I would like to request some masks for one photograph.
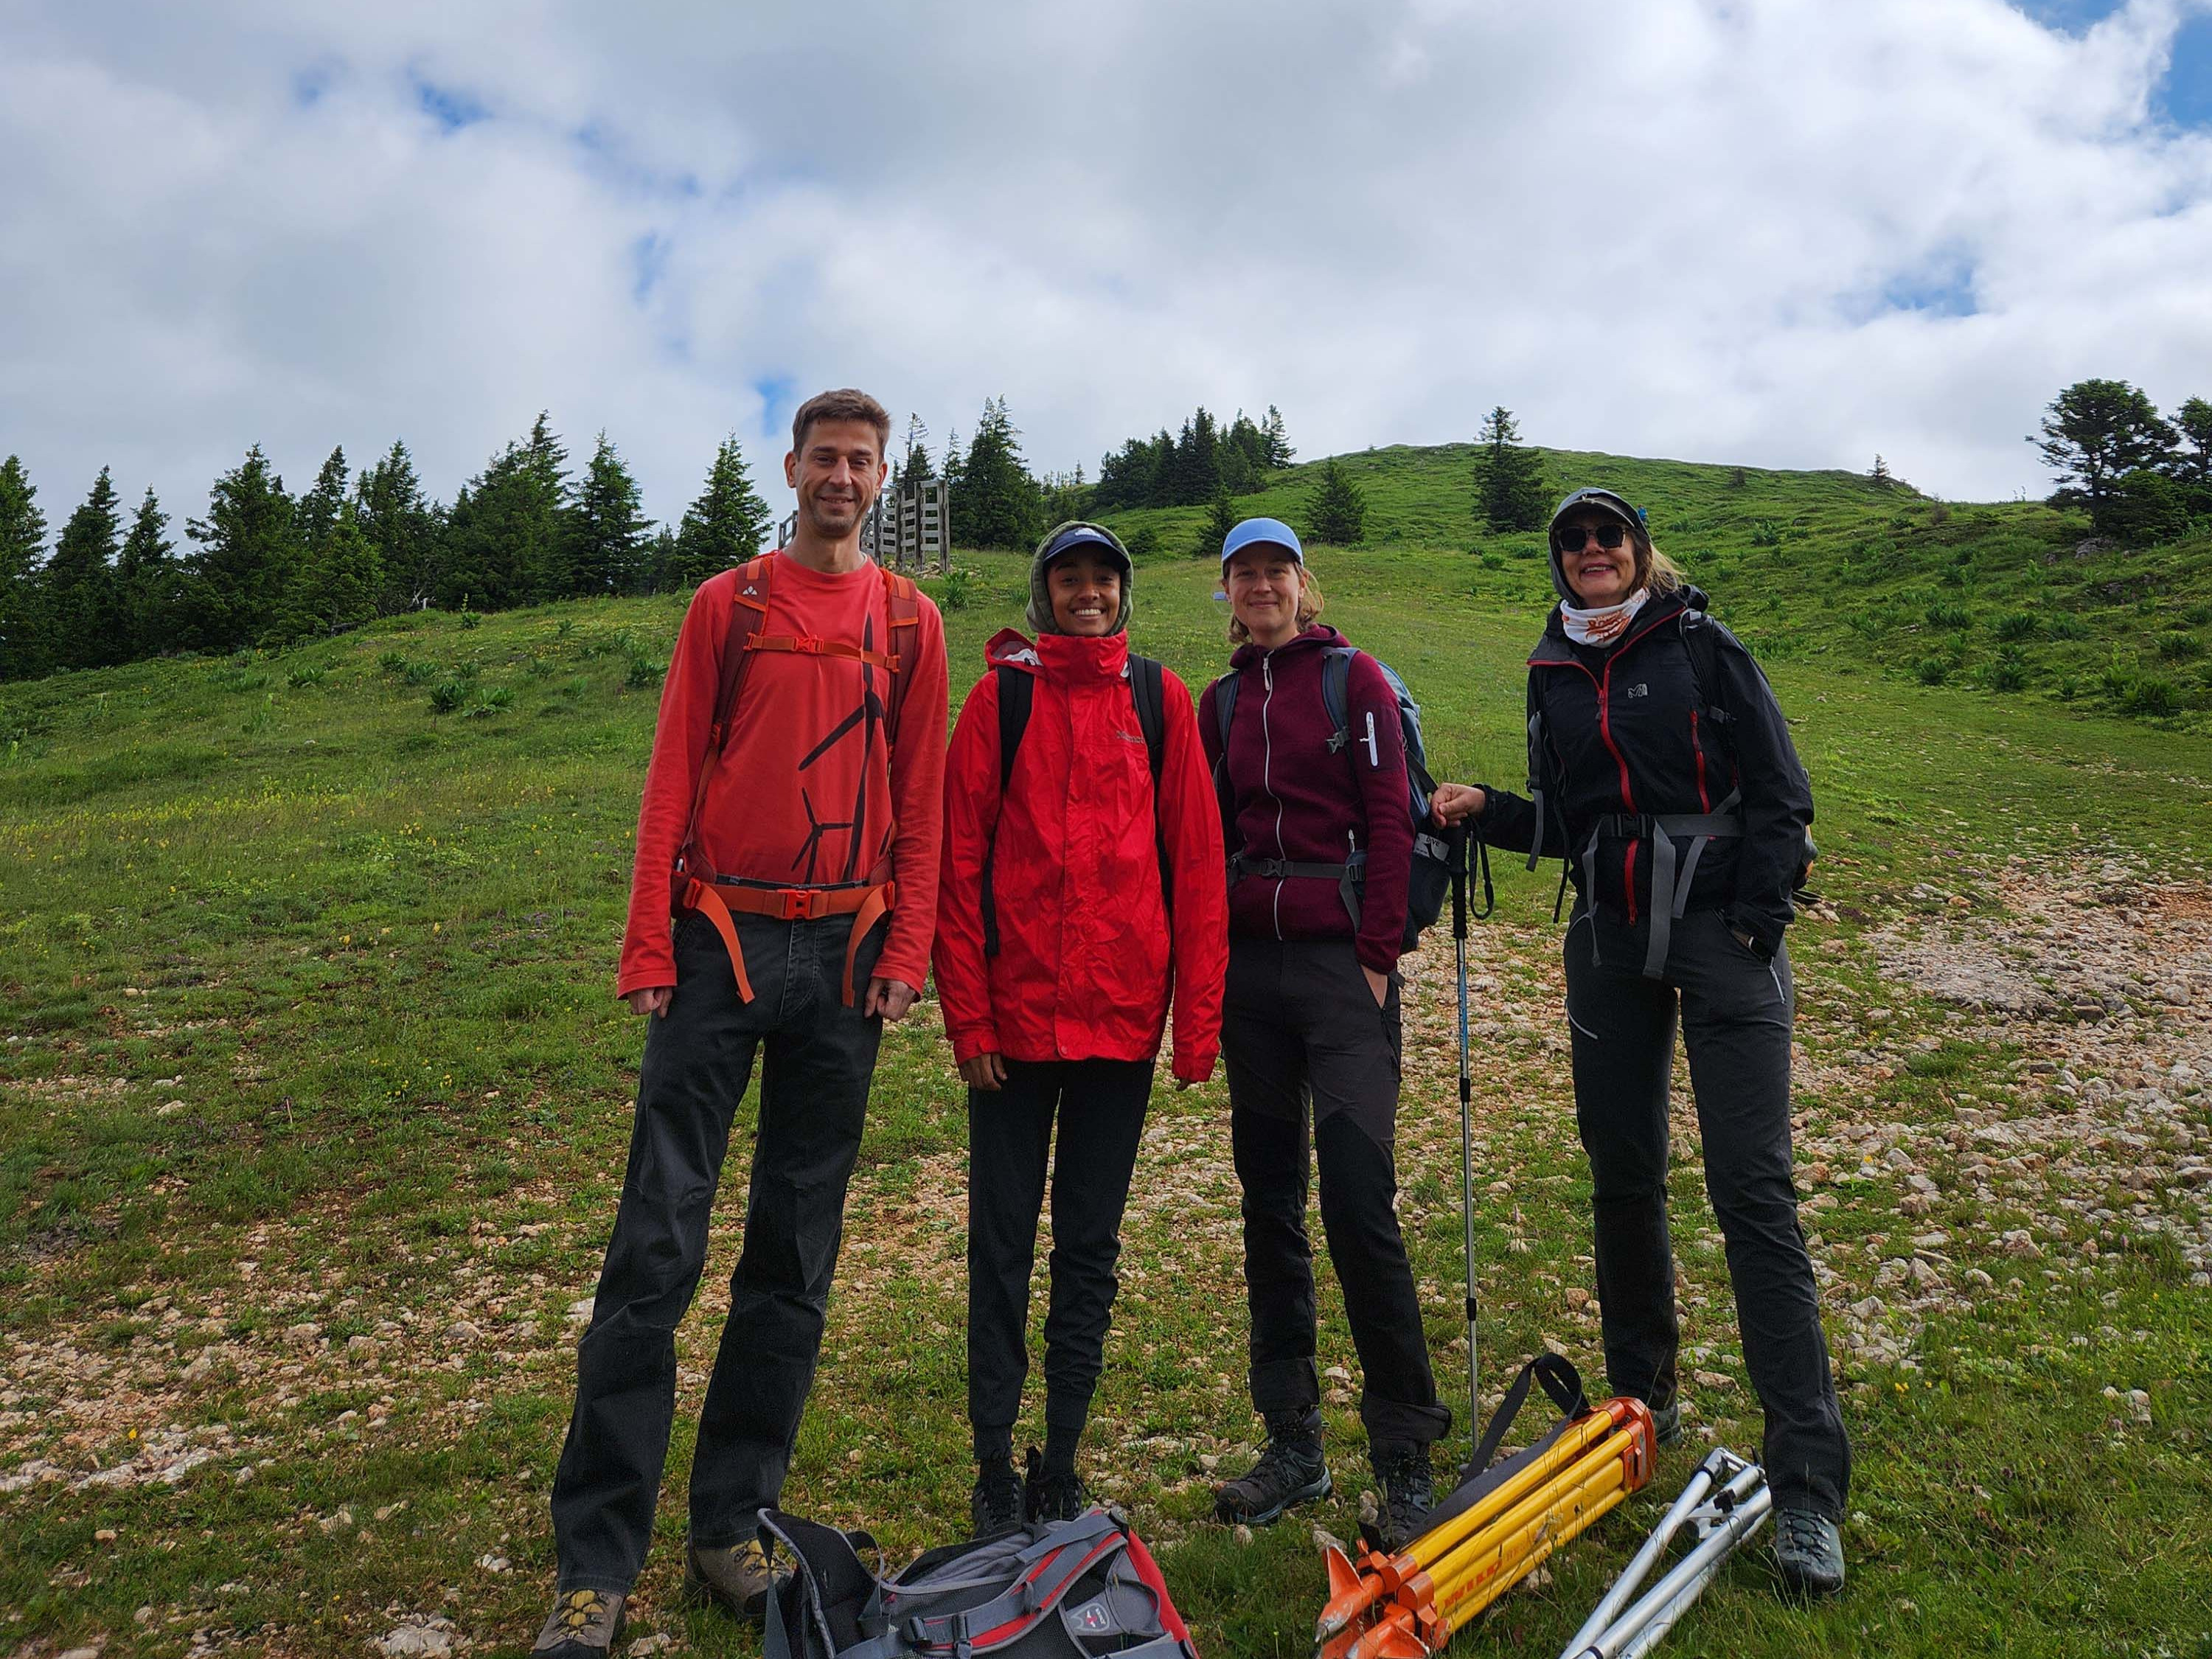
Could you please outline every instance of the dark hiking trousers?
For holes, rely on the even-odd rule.
[[[1644,945],[1634,932],[1600,915],[1597,943],[1603,963],[1593,961],[1590,919],[1578,910],[1564,950],[1578,1127],[1593,1174],[1596,1276],[1609,1379],[1614,1392],[1663,1404],[1674,1395],[1679,1332],[1667,1206],[1668,1094],[1678,1006],[1701,1134],[1706,1186],[1725,1243],[1748,1376],[1765,1415],[1763,1459],[1778,1506],[1808,1507],[1840,1522],[1849,1486],[1850,1450],[1834,1390],[1813,1268],[1798,1220],[1792,1166],[1790,1085],[1794,988],[1786,948],[1765,962],[1734,939],[1718,911],[1692,911],[1675,924],[1664,978],[1643,978]]]
[[[842,1003],[849,917],[788,922],[742,915],[735,919],[756,1000],[740,1004],[728,955],[712,926],[692,913],[675,930],[678,985],[665,1017],[649,1019],[627,1172],[588,1328],[579,1344],[577,1400],[552,1490],[560,1587],[628,1593],[646,1556],[673,1415],[677,1375],[674,1335],[703,1270],[711,1211],[731,1131],[758,1054],[763,1071],[742,1250],[732,1279],[731,1304],[701,1417],[690,1486],[690,1535],[700,1546],[729,1546],[753,1534],[757,1510],[778,1501],[815,1368],[842,1232],[845,1193],[859,1147],[882,1023]],[[865,987],[888,923],[862,943],[854,981]]]
[[[1378,1009],[1349,939],[1283,941],[1236,934],[1231,939],[1221,1038],[1231,1095],[1232,1153],[1242,1188],[1245,1269],[1251,1327],[1249,1382],[1255,1407],[1264,1415],[1318,1406],[1316,1296],[1306,1217],[1310,1178],[1308,1121],[1319,1170],[1322,1222],[1364,1376],[1360,1414],[1371,1443],[1426,1445],[1449,1432],[1452,1413],[1437,1401],[1416,1290],[1395,1213],[1395,1123],[1400,1083],[1400,993],[1395,973],[1385,1005]]]
[[[1049,1303],[1044,1329],[1045,1416],[1052,1437],[1072,1442],[1080,1436],[1097,1382],[1115,1297],[1121,1227],[1154,1074],[1155,1062],[1090,1060],[1041,1063],[1006,1061],[1006,1082],[996,1091],[969,1091],[968,1411],[979,1452],[1009,1449],[1028,1369],[1026,1335],[1032,1265],[1057,1117],[1057,1149],[1050,1162],[1053,1243],[1049,1259]]]

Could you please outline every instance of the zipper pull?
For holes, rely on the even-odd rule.
[[[1266,690],[1272,692],[1272,657],[1262,657],[1263,684]]]

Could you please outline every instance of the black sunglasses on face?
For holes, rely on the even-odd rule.
[[[1606,524],[1592,529],[1581,526],[1569,526],[1558,531],[1557,537],[1559,551],[1569,553],[1578,551],[1584,546],[1587,537],[1594,535],[1599,546],[1607,550],[1618,550],[1626,539],[1625,527],[1616,524]]]

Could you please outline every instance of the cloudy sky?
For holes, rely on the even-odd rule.
[[[943,437],[1005,394],[1035,466],[1064,470],[1190,410],[1281,407],[1300,453],[1464,439],[1502,401],[1543,444],[1755,465],[1865,468],[1879,450],[1902,477],[1955,499],[2047,489],[2023,436],[2057,387],[2090,374],[2133,380],[2166,407],[2212,390],[2212,0],[1330,0],[734,3],[0,0],[0,453],[20,453],[57,523],[106,462],[128,495],[152,483],[179,518],[203,509],[208,481],[258,441],[298,488],[336,441],[359,460],[404,436],[443,496],[544,407],[578,453],[605,428],[639,472],[655,516],[678,514],[728,430],[775,481],[793,403],[822,386],[855,383]]]

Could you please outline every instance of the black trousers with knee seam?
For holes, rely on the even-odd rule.
[[[628,1593],[644,1562],[672,1429],[678,1376],[674,1336],[703,1272],[712,1209],[732,1126],[758,1055],[764,1063],[742,1249],[731,1281],[731,1303],[702,1413],[690,1484],[690,1535],[702,1546],[725,1547],[753,1534],[758,1510],[778,1502],[814,1373],[883,1022],[842,1004],[848,917],[787,922],[742,915],[735,920],[756,999],[740,1004],[729,958],[715,930],[695,913],[684,916],[674,934],[678,981],[665,1017],[649,1019],[627,1170],[589,1325],[577,1348],[577,1398],[551,1493],[561,1589]],[[854,982],[866,985],[888,923],[874,927],[855,958]]]
[[[1001,1089],[969,1091],[969,1409],[978,1449],[1009,1447],[1029,1367],[1026,1334],[1036,1233],[1047,1193],[1048,1159],[1053,1234],[1044,1346],[1047,1424],[1071,1437],[1080,1435],[1102,1371],[1104,1344],[1116,1292],[1120,1231],[1153,1079],[1155,1062],[1091,1059],[1038,1063],[1008,1060]]]
[[[1306,1217],[1312,1163],[1318,1162],[1322,1226],[1364,1376],[1360,1413],[1371,1443],[1427,1445],[1449,1431],[1452,1413],[1437,1401],[1414,1281],[1395,1214],[1395,1126],[1401,1079],[1400,988],[1394,973],[1385,1003],[1378,1008],[1349,939],[1285,940],[1232,936],[1221,1040],[1231,1093],[1232,1149],[1242,1189],[1245,1270],[1251,1326],[1249,1382],[1255,1407],[1264,1414],[1317,1406],[1316,1293]]]
[[[1794,986],[1786,947],[1767,962],[1735,940],[1718,911],[1692,912],[1674,926],[1664,977],[1643,978],[1644,941],[1604,913],[1578,909],[1564,948],[1578,1129],[1592,1168],[1597,1289],[1610,1384],[1615,1392],[1663,1404],[1674,1396],[1680,1337],[1667,1203],[1669,1090],[1678,1010],[1701,1133],[1705,1183],[1723,1237],[1749,1379],[1765,1413],[1764,1461],[1778,1505],[1810,1508],[1840,1521],[1848,1494],[1850,1454],[1832,1377],[1812,1264],[1796,1212],[1790,1105]]]

